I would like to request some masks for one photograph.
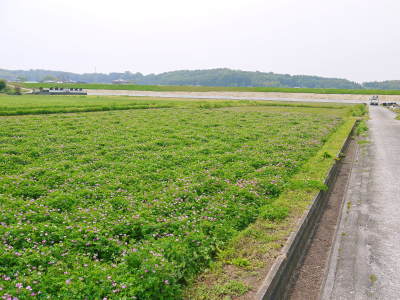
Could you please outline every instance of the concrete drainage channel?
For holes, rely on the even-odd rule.
[[[276,259],[259,290],[255,299],[259,300],[272,299],[319,299],[320,295],[320,289],[323,284],[326,273],[326,267],[330,254],[330,250],[336,231],[336,227],[342,208],[343,195],[345,191],[349,176],[357,145],[352,137],[357,124],[356,122],[351,132],[342,146],[341,153],[345,153],[345,158],[335,163],[330,170],[324,183],[329,187],[326,191],[320,191],[312,203],[299,222],[296,231],[292,233],[282,250],[280,256]]]

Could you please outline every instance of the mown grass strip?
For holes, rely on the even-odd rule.
[[[218,258],[211,268],[200,276],[186,291],[186,299],[218,299],[242,296],[247,299],[255,295],[259,286],[285,243],[289,235],[296,227],[298,221],[320,190],[325,188],[324,181],[331,167],[340,156],[339,152],[352,129],[356,118],[350,118],[345,121],[334,133],[330,135],[326,142],[316,155],[306,162],[298,173],[289,180],[283,193],[276,199],[272,205],[261,207],[259,218],[234,238],[225,249],[219,252]],[[231,286],[234,282],[236,286],[241,286],[240,293],[236,290],[231,291],[223,287]]]
[[[311,88],[287,88],[265,87],[221,87],[199,86],[171,86],[149,85],[129,85],[131,84],[124,85],[102,84],[65,84],[43,83],[23,83],[22,86],[28,88],[37,88],[41,87],[48,88],[56,86],[66,88],[71,87],[87,89],[123,90],[149,91],[170,92],[176,91],[197,92],[208,92],[212,91],[219,92],[226,91],[231,92],[235,91],[240,92],[269,92],[292,93],[303,93],[326,94],[348,94],[371,95],[400,95],[400,90],[391,90],[349,89],[333,89]]]

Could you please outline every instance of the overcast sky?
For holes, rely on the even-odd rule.
[[[357,81],[400,79],[400,0],[167,0],[0,0],[0,68],[13,69],[27,69],[36,68],[77,72],[99,72],[126,71],[147,73],[157,73],[181,69],[201,69],[221,67],[257,71],[342,77]]]

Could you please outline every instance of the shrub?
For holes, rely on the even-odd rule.
[[[0,78],[0,91],[6,90],[5,89],[7,85],[6,86],[6,81],[5,80],[1,80]]]

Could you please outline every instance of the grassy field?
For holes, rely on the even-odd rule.
[[[176,101],[166,101],[154,99],[146,99],[127,97],[106,97],[70,96],[52,96],[30,95],[16,96],[0,95],[0,115],[6,116],[11,115],[38,114],[64,113],[69,112],[86,112],[99,111],[120,110],[135,109],[158,108],[164,108],[171,107],[180,103]]]
[[[345,104],[313,104],[297,102],[255,101],[234,101],[193,99],[190,100],[140,97],[102,96],[52,96],[34,95],[12,96],[0,94],[0,116],[4,116],[34,114],[51,114],[56,113],[87,112],[138,109],[165,108],[212,108],[236,106],[278,106],[301,107],[310,107],[341,108],[350,107]]]
[[[63,84],[41,83],[23,83],[22,86],[27,88],[52,87],[56,86],[61,87],[74,87],[86,89],[124,90],[151,91],[169,92],[176,91],[197,92],[221,91],[235,92],[233,91],[245,92],[270,92],[293,93],[305,93],[328,94],[349,94],[372,95],[400,95],[400,90],[373,90],[363,89],[359,90],[347,89],[330,89],[308,88],[285,88],[263,87],[217,87],[195,86],[171,86],[149,85],[134,85],[96,84]]]
[[[0,111],[18,111],[22,114],[35,111],[36,115],[0,116],[0,209],[0,236],[0,295],[10,295],[24,299],[30,297],[107,299],[179,299],[186,284],[211,264],[215,257],[250,225],[260,218],[278,225],[290,216],[293,202],[277,202],[290,186],[291,179],[326,145],[339,129],[350,122],[351,115],[363,110],[363,106],[284,106],[257,106],[235,101],[190,101],[132,100],[134,109],[63,114],[96,103],[101,106],[120,101],[130,107],[128,99],[111,97],[64,98],[24,96],[0,98]],[[335,157],[325,155],[321,164],[330,165]],[[35,110],[44,107],[55,114],[47,115]],[[67,99],[73,99],[70,106],[66,105]],[[341,146],[335,144],[333,151]]]

